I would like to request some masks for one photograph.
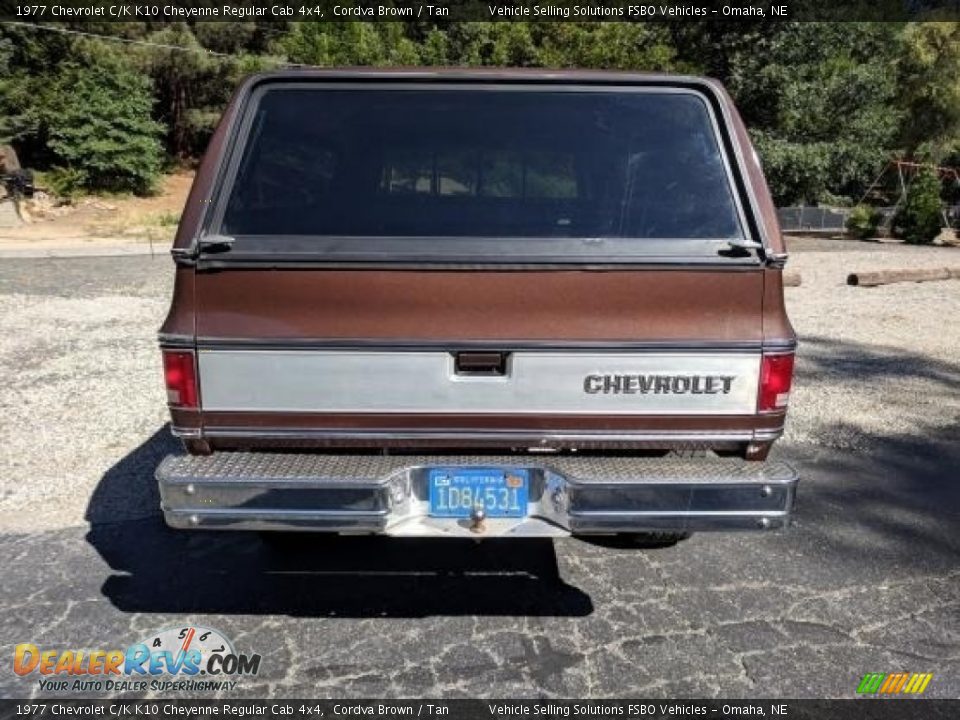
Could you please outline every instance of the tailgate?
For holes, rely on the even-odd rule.
[[[761,343],[762,271],[701,270],[697,271],[424,271],[262,270],[199,272],[196,279],[198,358],[204,425],[208,432],[321,436],[323,431],[388,433],[409,430],[446,437],[462,433],[465,441],[476,431],[521,433],[528,437],[618,432],[643,435],[651,432],[736,433],[751,428],[755,413]]]

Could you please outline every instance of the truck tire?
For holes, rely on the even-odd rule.
[[[256,533],[263,546],[271,551],[281,551],[286,554],[295,553],[302,550],[309,551],[323,545],[340,541],[342,536],[334,533],[299,532],[293,531],[260,531]]]
[[[651,532],[647,533],[638,533],[624,534],[624,539],[631,543],[634,547],[651,549],[671,547],[692,536],[692,532]]]
[[[606,536],[579,536],[579,539],[584,540],[593,544],[615,549],[661,549],[671,547],[692,536],[692,532],[645,532],[641,533],[622,533]]]

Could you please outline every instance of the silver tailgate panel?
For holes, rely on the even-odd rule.
[[[701,415],[754,415],[761,357],[754,353],[695,353],[511,352],[505,376],[457,376],[451,352],[408,352],[301,350],[202,350],[198,353],[202,407],[208,411],[538,414]],[[603,392],[606,377],[681,378],[676,390],[641,392],[637,379],[623,385],[627,391]],[[584,391],[587,376],[600,377],[588,383],[594,392]],[[726,382],[708,378],[733,378]]]

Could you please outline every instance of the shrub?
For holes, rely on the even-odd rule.
[[[915,178],[908,188],[904,207],[898,212],[894,225],[897,234],[909,244],[930,244],[941,230],[942,224],[940,193],[941,183],[936,173],[931,170],[923,170]]]
[[[846,227],[849,233],[860,239],[869,239],[875,237],[878,229],[883,220],[883,215],[878,209],[863,205],[857,205],[852,210],[846,221]]]
[[[161,125],[151,119],[152,100],[150,81],[145,76],[118,65],[106,64],[87,68],[69,66],[62,74],[54,90],[58,101],[52,104],[46,120],[50,139],[49,146],[64,167],[59,173],[71,188],[145,194],[151,192],[162,168]]]
[[[67,201],[73,200],[84,188],[86,176],[82,171],[72,168],[57,167],[42,175],[42,185],[56,196]]]
[[[155,217],[156,224],[162,227],[177,226],[180,221],[180,214],[169,211],[164,211]]]

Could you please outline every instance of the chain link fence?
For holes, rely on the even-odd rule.
[[[795,206],[778,208],[778,216],[782,231],[789,232],[807,231],[812,232],[842,232],[845,228],[845,224],[850,211],[844,208],[833,208]]]
[[[853,208],[842,208],[799,206],[777,208],[777,212],[781,228],[784,232],[835,233],[845,232],[846,222]],[[960,204],[944,208],[946,219],[949,226],[956,228],[960,223]],[[875,208],[885,216],[881,225],[887,225],[896,210],[895,206]]]

